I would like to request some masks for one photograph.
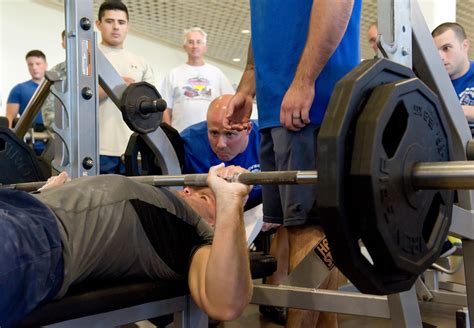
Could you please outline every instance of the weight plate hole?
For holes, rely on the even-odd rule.
[[[434,196],[426,217],[424,221],[422,234],[425,243],[428,244],[432,235],[435,225],[440,214],[440,206],[445,204],[444,203],[440,193],[438,191]]]
[[[394,156],[403,137],[407,128],[408,117],[408,113],[403,102],[399,102],[395,108],[384,130],[382,138],[382,144],[385,151],[389,159],[390,159]]]

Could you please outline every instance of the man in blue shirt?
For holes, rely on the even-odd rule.
[[[22,115],[26,107],[40,83],[44,80],[45,73],[47,68],[46,56],[41,50],[32,50],[27,53],[25,57],[29,72],[31,76],[31,80],[26,81],[15,86],[10,93],[7,101],[6,114],[9,121],[9,127],[12,127],[14,120],[18,114]],[[39,113],[35,119],[35,128],[38,130],[42,130],[43,124],[41,113]]]
[[[463,27],[457,23],[448,22],[440,25],[431,32],[444,65],[449,75],[457,95],[458,95],[466,117],[469,122],[474,122],[474,63],[468,59],[468,53],[470,44]]]
[[[229,105],[228,114],[224,125],[229,128],[246,129],[252,109],[252,99],[256,94],[261,137],[260,160],[262,171],[281,170],[314,170],[316,166],[316,138],[331,95],[336,82],[361,62],[359,49],[361,0],[342,0],[338,1],[316,0],[291,1],[251,0],[250,4],[252,36],[247,65],[235,96]],[[264,221],[269,224],[283,225],[288,229],[289,251],[289,271],[293,270],[324,236],[314,204],[317,198],[316,186],[265,186],[263,188],[263,201]],[[287,326],[294,327],[316,326],[337,327],[337,315],[290,310]],[[319,288],[337,289],[337,273],[333,272]]]
[[[223,162],[226,166],[233,165],[242,167],[251,172],[260,172],[260,166],[258,158],[258,153],[260,138],[258,131],[258,125],[256,121],[251,121],[249,129],[245,131],[240,131],[225,129],[223,125],[223,120],[228,104],[233,95],[223,95],[212,101],[208,109],[207,116],[207,120],[190,126],[181,132],[181,136],[184,145],[185,161],[183,171],[185,173],[204,173],[208,172],[209,168]],[[250,194],[247,207],[252,207],[257,204],[261,203],[261,186],[255,186]]]

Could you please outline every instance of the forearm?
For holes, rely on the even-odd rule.
[[[252,43],[249,44],[247,59],[247,63],[244,72],[237,88],[237,92],[241,92],[252,97],[255,97],[256,91],[254,61],[253,56]]]
[[[294,83],[299,83],[312,86],[340,42],[344,34],[351,16],[353,4],[354,0],[336,0],[332,1],[322,0],[314,0],[311,13],[310,22],[306,43],[297,68],[294,79]]]
[[[462,107],[466,118],[468,121],[469,122],[474,122],[474,106],[468,105],[463,105]]]
[[[109,97],[108,96],[108,95],[101,85],[100,84],[98,90],[99,94],[99,101],[102,101]],[[123,83],[127,86],[128,86],[133,83],[135,83],[135,81],[133,78],[126,76],[121,76],[122,80],[123,78]]]
[[[19,110],[19,104],[13,103],[9,103],[11,104],[7,104],[6,111],[6,116],[9,122],[9,128],[12,128],[14,119],[15,119],[18,114]]]
[[[163,122],[168,124],[171,125],[172,119],[172,109],[168,108],[165,108],[167,109],[163,112],[162,121]]]
[[[245,231],[243,221],[243,212],[242,199],[235,201],[230,201],[226,195],[226,199],[217,199],[215,235],[212,246],[209,251],[207,263],[201,267],[205,270],[197,281],[190,278],[190,285],[191,291],[199,290],[199,295],[192,295],[197,302],[211,317],[222,320],[232,320],[239,316],[250,300],[252,291],[252,283],[250,274],[248,254],[245,237]]]
[[[215,236],[213,242],[213,247],[210,256],[207,275],[207,288],[209,295],[221,295],[225,289],[228,300],[236,300],[240,299],[248,303],[252,284],[251,282],[249,264],[248,254],[243,216],[243,198],[236,201],[229,201],[227,195],[223,195],[221,199],[217,198]],[[218,284],[210,284],[210,282],[218,282]]]

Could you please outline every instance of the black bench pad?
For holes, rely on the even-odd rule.
[[[71,287],[66,296],[59,300],[52,301],[39,307],[17,325],[17,327],[36,327],[74,319],[97,314],[121,309],[146,303],[168,299],[189,294],[187,282],[183,281],[129,281],[119,280],[111,282],[89,282],[86,284],[81,284]],[[276,269],[276,259],[269,255],[265,255],[258,252],[252,252],[250,255],[250,265],[253,279],[256,279],[271,275]]]
[[[275,258],[270,255],[259,252],[249,252],[250,264],[250,270],[252,275],[252,279],[260,279],[269,276],[276,271],[277,266],[277,262]]]
[[[17,327],[35,327],[74,319],[129,307],[141,304],[187,295],[189,293],[187,284],[182,281],[142,281],[138,282],[124,281],[116,281],[107,283],[98,283],[79,285],[72,287],[64,298],[52,301],[39,307],[21,322]]]

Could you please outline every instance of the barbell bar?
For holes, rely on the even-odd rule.
[[[414,164],[412,171],[411,184],[416,189],[448,189],[453,190],[470,189],[474,189],[474,161],[451,161],[449,162],[422,162]]]
[[[447,189],[449,190],[474,189],[474,162],[466,161],[452,161],[448,162],[424,162],[416,163],[413,167],[411,177],[410,177],[413,188],[418,190],[429,189]],[[302,185],[309,184],[317,184],[318,180],[318,171],[312,170],[310,171],[273,171],[235,174],[232,179],[228,179],[229,182],[237,182],[249,185],[271,185],[294,184]],[[136,181],[157,186],[195,186],[200,187],[207,186],[207,174],[187,174],[183,175],[177,175],[139,176],[130,178]]]
[[[451,190],[470,189],[474,189],[474,162],[466,161],[451,161],[449,162],[422,162],[414,164],[410,178],[412,187],[417,190],[430,189],[446,189]],[[308,171],[276,171],[245,173],[238,173],[228,180],[230,182],[237,182],[249,185],[269,185],[296,184],[300,185],[317,184],[318,180],[318,171],[314,170]],[[187,186],[202,187],[207,186],[207,174],[202,174],[166,175],[144,176],[132,176],[127,178],[138,182],[155,186]],[[42,187],[47,182],[42,181],[38,182],[33,182],[4,185],[0,187],[6,189],[13,189],[27,191],[33,191]]]

